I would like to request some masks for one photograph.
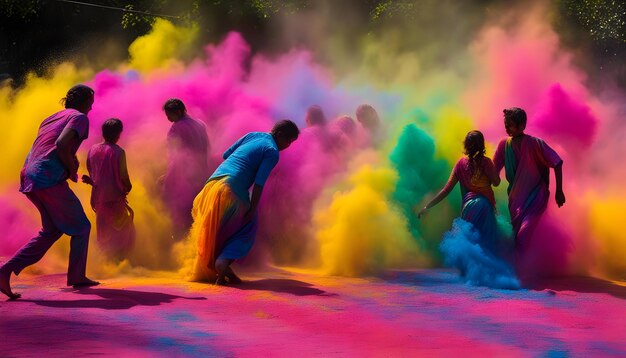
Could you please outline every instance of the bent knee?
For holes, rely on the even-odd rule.
[[[76,223],[71,227],[65,230],[65,233],[70,236],[89,236],[91,229],[91,224],[87,218]]]

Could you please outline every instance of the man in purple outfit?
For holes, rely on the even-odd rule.
[[[163,108],[168,120],[172,123],[167,135],[168,163],[167,170],[163,178],[163,199],[169,211],[173,227],[173,236],[175,240],[180,240],[185,237],[193,221],[191,213],[194,199],[203,188],[209,176],[208,161],[209,142],[204,123],[192,118],[187,114],[185,104],[179,99],[173,98],[166,101]]]
[[[507,190],[509,198],[509,209],[515,242],[517,260],[527,251],[534,231],[537,226],[542,215],[546,209],[549,197],[549,168],[553,168],[555,177],[555,200],[559,208],[565,204],[565,196],[562,189],[562,167],[563,161],[557,153],[543,140],[524,133],[526,127],[527,117],[526,113],[522,108],[513,107],[503,110],[505,129],[509,137],[500,141],[495,153],[493,162],[498,173],[504,168],[509,185]]]
[[[100,284],[86,277],[86,265],[91,225],[79,200],[67,184],[67,179],[77,182],[78,163],[76,152],[83,141],[88,137],[89,121],[87,115],[92,108],[94,100],[94,90],[84,85],[76,85],[69,90],[63,101],[66,109],[56,113],[45,119],[40,126],[37,136],[20,174],[20,189],[41,213],[42,228],[38,235],[21,248],[11,259],[0,267],[0,291],[12,299],[18,299],[20,295],[11,291],[10,278],[12,273],[18,275],[26,267],[38,262],[53,244],[64,234],[71,236],[69,262],[67,277],[67,285],[77,288]]]

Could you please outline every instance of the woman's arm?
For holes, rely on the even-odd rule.
[[[418,218],[421,218],[425,214],[427,210],[433,207],[443,200],[452,190],[458,181],[454,171],[453,171],[450,176],[449,180],[446,184],[436,196],[428,202],[425,207],[420,210],[418,214]]]

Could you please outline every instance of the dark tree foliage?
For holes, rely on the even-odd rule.
[[[616,77],[618,84],[621,88],[626,88],[626,3],[622,0],[556,0],[555,5],[558,15],[555,20],[556,26],[566,46],[577,52],[587,55],[578,57],[580,64],[590,75],[592,83],[602,84],[608,78]]]
[[[329,33],[341,33],[344,41],[341,45],[349,52],[357,50],[359,42],[354,40],[386,30],[411,31],[410,40],[399,42],[399,46],[410,48],[434,41],[441,45],[444,54],[455,50],[447,39],[469,40],[484,18],[487,8],[494,6],[507,6],[511,2],[504,0],[478,0],[468,1],[446,0],[134,0],[75,0],[80,2],[117,8],[113,9],[77,4],[61,0],[0,0],[0,79],[11,77],[18,86],[27,72],[44,73],[50,65],[67,59],[88,61],[96,64],[125,58],[127,46],[138,36],[145,34],[158,16],[164,16],[170,21],[180,24],[196,23],[200,25],[200,40],[204,43],[218,41],[229,31],[235,30],[241,32],[254,50],[282,51],[295,44],[282,41],[276,35],[287,32],[282,21],[285,17],[320,11],[330,18],[325,29]],[[626,87],[626,4],[621,0],[552,0],[555,27],[562,37],[564,45],[582,54],[580,64],[594,77],[602,78],[603,73],[618,74],[621,85]],[[461,24],[452,20],[459,14],[467,14],[468,21]],[[301,44],[307,46],[304,38]]]
[[[49,0],[0,0],[0,77],[5,78],[13,78],[16,86],[21,83],[25,74],[32,71],[39,74],[44,73],[51,64],[68,59],[99,61],[91,55],[102,52],[97,49],[106,49],[110,44],[106,39],[114,38],[127,46],[135,38],[149,30],[149,24],[126,29],[121,27],[123,13],[116,11]],[[119,53],[108,52],[108,56],[121,58],[127,55],[120,50]],[[106,4],[118,3],[110,1]]]

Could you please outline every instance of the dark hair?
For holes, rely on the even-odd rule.
[[[119,137],[119,136],[123,130],[123,124],[121,120],[116,118],[110,118],[103,123],[102,128],[102,134],[105,140],[111,142],[115,142]]]
[[[300,132],[297,126],[293,121],[289,120],[280,120],[274,125],[271,131],[272,136],[276,136],[281,135],[285,136],[286,138],[296,140],[298,137]]]
[[[306,114],[309,119],[311,125],[324,125],[326,122],[326,118],[324,113],[322,109],[319,105],[313,105],[307,108]]]
[[[524,129],[526,126],[527,121],[527,117],[526,113],[523,109],[516,107],[512,107],[503,110],[505,120],[507,119],[513,121],[517,127]]]
[[[480,131],[474,130],[467,133],[464,142],[464,154],[468,155],[469,163],[469,167],[472,174],[472,179],[478,178],[482,173],[480,164],[485,155],[485,151],[484,136]]]
[[[338,118],[337,118],[335,122],[337,127],[344,133],[349,135],[353,134],[356,130],[356,125],[352,117],[351,117],[347,115],[344,115]]]
[[[356,114],[357,120],[361,121],[366,114],[367,113],[376,113],[376,110],[371,105],[367,104],[362,104],[358,106],[356,110]]]
[[[95,93],[93,89],[83,84],[78,84],[69,89],[65,97],[61,99],[61,103],[67,108],[77,109],[86,103],[94,98]]]
[[[167,100],[163,106],[163,110],[167,112],[180,111],[181,111],[186,114],[186,108],[184,104],[180,99],[176,98],[171,98]]]

